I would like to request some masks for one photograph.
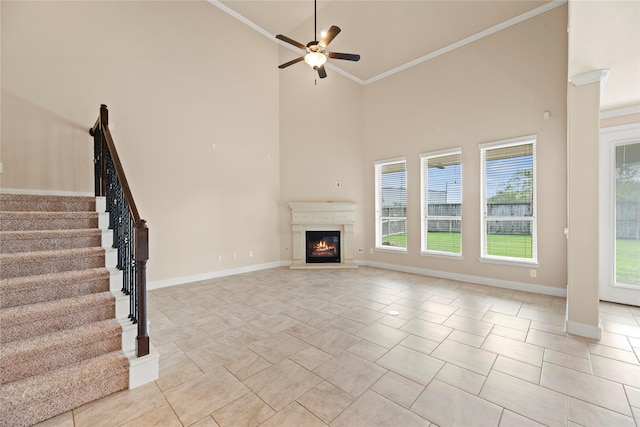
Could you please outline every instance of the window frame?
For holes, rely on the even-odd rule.
[[[515,138],[479,144],[480,156],[480,262],[494,263],[515,266],[521,266],[529,268],[537,268],[539,265],[538,260],[537,227],[537,148],[538,136],[535,134]],[[531,216],[518,216],[500,217],[487,215],[486,172],[486,152],[495,149],[513,147],[532,144],[532,211]],[[507,256],[491,255],[487,253],[487,222],[492,220],[495,221],[507,220],[512,221],[530,221],[531,225],[531,258],[524,258],[512,256]]]
[[[384,218],[381,216],[382,210],[380,195],[381,195],[382,177],[382,167],[388,165],[404,163],[405,185],[405,202],[407,204],[408,194],[407,189],[408,185],[407,166],[407,161],[405,156],[395,158],[387,159],[374,162],[375,178],[375,249],[378,251],[383,251],[397,253],[408,253],[408,247],[398,247],[382,244],[382,222]],[[405,232],[408,238],[407,228],[407,220],[406,211],[407,207],[405,203],[405,216],[403,217],[392,217],[395,219],[403,218],[405,222]],[[405,245],[408,246],[408,241]]]
[[[462,148],[459,147],[420,154],[421,180],[421,255],[440,256],[448,258],[462,259],[462,231],[463,181]],[[460,174],[458,178],[460,187],[460,200],[461,210],[459,216],[429,216],[428,211],[428,163],[430,159],[435,159],[441,157],[451,156],[452,155],[459,155],[460,159]],[[460,252],[437,251],[428,249],[428,224],[429,220],[456,220],[460,222]]]

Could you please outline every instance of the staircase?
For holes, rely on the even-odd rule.
[[[109,234],[100,230],[95,197],[44,196],[0,194],[0,426],[29,426],[115,392],[129,387],[129,362],[122,350],[122,327],[116,317],[116,300],[110,289],[111,271],[104,266],[116,266],[116,255],[110,247]]]

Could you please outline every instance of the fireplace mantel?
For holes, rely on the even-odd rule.
[[[355,213],[358,204],[348,202],[289,202],[292,218],[291,222],[293,239],[292,246],[293,257],[291,269],[316,269],[339,268],[357,268],[354,258],[354,235]],[[337,230],[341,232],[341,246],[340,250],[341,256],[341,263],[318,264],[306,263],[305,254],[305,232],[313,230]]]

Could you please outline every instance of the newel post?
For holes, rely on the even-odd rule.
[[[149,354],[149,338],[147,328],[147,312],[146,289],[146,264],[149,257],[148,242],[148,228],[145,220],[141,220],[135,224],[135,261],[137,269],[137,283],[138,317],[137,321],[138,325],[138,334],[136,340],[137,356],[141,357]]]

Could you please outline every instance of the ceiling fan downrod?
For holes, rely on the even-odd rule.
[[[360,55],[332,52],[327,51],[327,47],[336,36],[340,33],[341,29],[337,26],[332,25],[320,41],[317,40],[317,0],[314,0],[314,40],[305,45],[281,34],[276,35],[276,38],[298,48],[304,52],[302,56],[278,66],[278,68],[282,69],[294,64],[304,61],[313,68],[321,79],[328,77],[324,65],[328,58],[343,60],[356,61],[360,61]]]

